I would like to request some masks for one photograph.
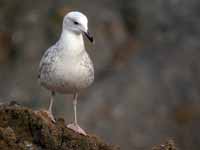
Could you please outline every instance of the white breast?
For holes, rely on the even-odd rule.
[[[56,92],[65,93],[72,93],[87,87],[93,82],[94,78],[94,71],[92,62],[89,57],[84,47],[82,35],[78,37],[74,37],[74,35],[68,34],[64,34],[60,40],[63,40],[59,43],[58,41],[57,47],[53,47],[48,51],[52,51],[48,53],[52,53],[55,55],[49,54],[50,58],[47,58],[41,62],[41,65],[45,66],[44,64],[48,62],[48,65],[47,65],[41,69],[41,73],[40,78],[41,84],[45,87]],[[66,43],[63,45],[58,45],[61,43]],[[75,44],[75,43],[79,43],[80,44]]]

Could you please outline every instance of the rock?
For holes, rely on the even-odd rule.
[[[0,149],[7,150],[14,150],[18,149],[23,150],[41,150],[45,149],[52,150],[118,150],[120,147],[109,145],[101,141],[98,137],[90,135],[86,136],[81,135],[76,133],[70,129],[66,128],[64,119],[58,119],[55,124],[51,122],[50,118],[46,117],[45,111],[38,111],[36,112],[28,108],[21,106],[13,102],[8,104],[1,104],[0,107]]]
[[[178,150],[175,145],[174,141],[170,139],[171,140],[166,141],[165,144],[162,144],[158,146],[153,147],[152,150]]]

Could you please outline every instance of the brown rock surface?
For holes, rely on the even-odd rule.
[[[171,140],[166,141],[165,144],[162,144],[158,146],[153,147],[152,150],[178,150],[175,145],[174,141],[170,139]]]
[[[65,123],[63,119],[58,119],[55,124],[51,122],[49,118],[45,116],[45,112],[41,111],[36,112],[28,108],[19,105],[13,102],[7,104],[1,104],[0,107],[0,149],[7,150],[47,150],[45,149],[52,150],[115,150],[119,149],[118,147],[109,145],[103,142],[99,138],[90,135],[86,136],[80,135],[76,133],[65,127]]]

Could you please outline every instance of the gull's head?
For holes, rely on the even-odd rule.
[[[63,23],[63,30],[67,30],[75,33],[76,34],[83,34],[81,33],[85,34],[88,39],[92,42],[93,42],[93,37],[91,36],[90,35],[88,31],[88,20],[86,16],[82,13],[77,11],[71,11],[73,12],[69,12],[64,18]]]

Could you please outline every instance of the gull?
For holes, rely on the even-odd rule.
[[[88,20],[86,16],[82,13],[77,11],[71,11],[64,16],[61,35],[58,41],[48,49],[45,52],[40,62],[39,69],[39,74],[38,76],[40,84],[51,92],[51,96],[49,104],[49,107],[47,112],[54,123],[55,121],[52,112],[52,106],[54,101],[55,93],[66,94],[73,94],[73,101],[74,119],[73,123],[67,125],[67,127],[83,135],[87,135],[85,131],[78,125],[77,118],[77,101],[78,95],[81,90],[86,88],[91,85],[94,80],[94,71],[93,64],[85,48],[83,37],[84,34],[88,38],[91,43],[93,43],[93,37],[89,34],[88,29]]]

